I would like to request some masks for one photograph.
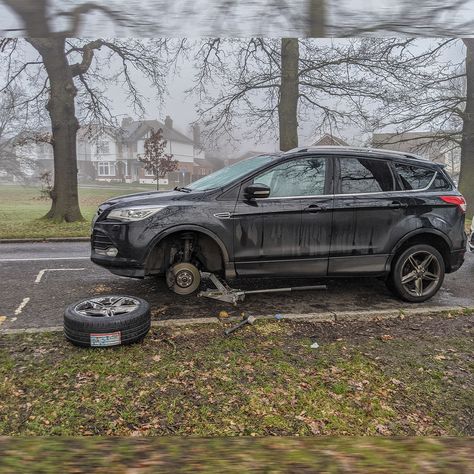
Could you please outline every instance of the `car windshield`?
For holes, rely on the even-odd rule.
[[[264,165],[271,162],[276,156],[261,155],[241,161],[227,167],[223,168],[188,185],[187,188],[194,191],[204,191],[221,187],[241,178]]]

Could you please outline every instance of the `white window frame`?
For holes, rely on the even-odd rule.
[[[105,140],[98,140],[97,143],[96,148],[98,156],[99,155],[106,155],[110,154],[110,142],[111,141],[103,139]]]
[[[104,177],[111,176],[115,176],[115,162],[104,161],[102,162],[98,162],[98,176],[102,176]]]

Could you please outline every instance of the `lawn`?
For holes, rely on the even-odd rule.
[[[0,218],[2,222],[0,229],[0,239],[67,237],[88,237],[90,233],[90,223],[100,203],[112,197],[155,189],[152,185],[148,186],[118,185],[105,188],[87,188],[83,187],[79,189],[81,211],[85,220],[81,222],[69,224],[55,224],[41,218],[46,214],[50,207],[50,201],[39,199],[40,195],[39,187],[0,185]]]
[[[93,473],[100,474],[148,474],[160,472],[187,473],[239,473],[246,472],[271,473],[364,473],[409,473],[416,474],[423,472],[434,474],[467,473],[474,462],[473,441],[469,439],[436,439],[420,438],[396,439],[343,437],[339,438],[273,438],[207,439],[171,438],[159,439],[115,438],[111,439],[95,438],[0,439],[0,472],[7,474]]]
[[[209,437],[232,436],[276,436],[337,435],[404,436],[474,435],[472,404],[474,397],[474,313],[417,318],[409,317],[372,323],[356,322],[346,323],[258,322],[226,338],[220,325],[180,328],[155,328],[142,344],[105,350],[78,349],[68,344],[61,334],[9,335],[0,339],[0,435],[44,436],[48,435],[163,436],[172,435]],[[316,339],[320,347],[315,350],[309,347]]]

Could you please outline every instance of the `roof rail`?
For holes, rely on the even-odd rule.
[[[329,145],[327,146],[319,146],[301,147],[295,148],[284,153],[284,154],[288,154],[300,152],[308,152],[315,151],[313,152],[324,151],[333,151],[338,150],[344,152],[371,153],[374,154],[399,156],[418,160],[429,161],[428,159],[416,154],[402,151],[389,150],[382,148],[365,147],[345,146]]]

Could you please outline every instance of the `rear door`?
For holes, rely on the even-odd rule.
[[[242,275],[294,276],[325,275],[327,271],[328,254],[317,261],[309,254],[309,247],[302,244],[302,234],[303,208],[312,205],[324,204],[317,198],[325,194],[329,169],[326,158],[305,157],[289,160],[278,164],[243,184],[233,217],[234,223],[234,252],[237,274]],[[271,189],[270,197],[249,201],[243,196],[245,187],[253,183],[267,184]],[[326,230],[320,234],[325,240],[321,242],[322,248],[329,248],[331,223],[328,214],[315,212],[310,216],[315,226],[319,222]]]
[[[391,250],[392,230],[406,217],[408,204],[401,198],[399,185],[394,175],[390,161],[379,158],[371,158],[348,156],[337,159],[337,179],[334,203],[333,229],[328,274],[334,275],[383,274]]]

